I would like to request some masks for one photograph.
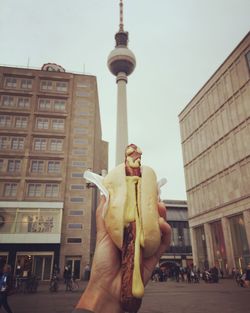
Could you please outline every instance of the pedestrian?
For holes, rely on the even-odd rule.
[[[89,263],[87,263],[84,269],[84,280],[87,281],[89,280],[90,276],[90,270],[91,272]]]
[[[68,265],[67,268],[66,275],[65,273],[66,283],[66,291],[72,291],[72,270],[70,265]]]
[[[244,287],[248,288],[249,286],[250,288],[250,263],[249,263],[246,270],[245,275]]]
[[[8,293],[10,292],[12,285],[11,270],[11,266],[7,264],[5,264],[3,268],[3,271],[0,278],[0,309],[3,305],[3,307],[7,313],[13,313],[8,303]]]

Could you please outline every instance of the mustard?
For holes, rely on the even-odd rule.
[[[139,298],[143,297],[144,293],[144,286],[141,275],[140,266],[140,248],[144,246],[144,240],[141,222],[140,201],[140,192],[141,178],[137,176],[126,176],[127,188],[127,198],[124,216],[124,226],[131,222],[135,221],[136,225],[135,251],[134,258],[134,265],[132,281],[132,292],[133,296]]]

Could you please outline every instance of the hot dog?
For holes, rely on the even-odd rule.
[[[136,145],[132,144],[126,148],[125,157],[125,162],[119,165],[108,173],[108,175],[104,178],[103,183],[109,192],[110,197],[108,207],[104,217],[105,226],[111,238],[115,244],[122,252],[122,277],[121,300],[123,309],[128,312],[137,312],[141,304],[141,300],[144,294],[143,273],[140,259],[152,256],[156,251],[160,244],[160,232],[157,207],[158,196],[156,175],[151,167],[141,166],[141,151]]]

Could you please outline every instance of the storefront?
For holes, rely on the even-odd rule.
[[[227,272],[228,268],[226,253],[225,239],[224,238],[222,226],[221,221],[217,221],[210,224],[211,228],[211,231],[213,246],[214,262],[217,267],[218,268],[224,272],[224,273]]]
[[[245,226],[244,219],[242,214],[241,214],[229,218],[232,240],[234,256],[236,268],[240,269],[241,271],[245,269],[250,261],[250,254],[249,247],[247,239]]]
[[[22,276],[36,275],[42,280],[50,280],[54,264],[59,265],[61,234],[62,210],[63,206],[62,202],[19,202],[15,201],[7,202],[0,202],[0,215],[1,219],[0,230],[0,243],[1,259],[11,265],[13,273]]]
[[[195,228],[195,232],[197,247],[197,251],[198,263],[197,265],[200,270],[203,270],[209,267],[208,262],[207,248],[206,243],[206,239],[205,235],[204,226],[200,226]]]

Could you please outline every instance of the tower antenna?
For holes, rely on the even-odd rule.
[[[124,27],[123,22],[123,0],[120,0],[120,18],[119,31],[122,32],[124,31],[123,25]]]

